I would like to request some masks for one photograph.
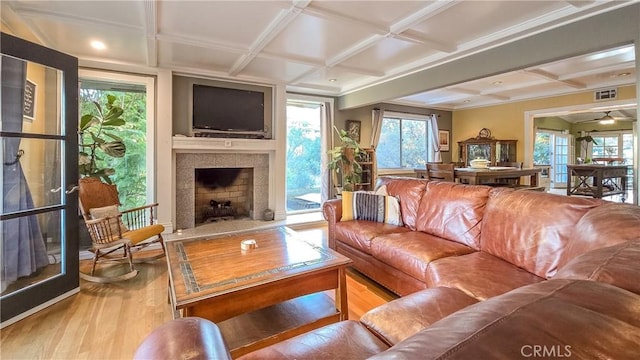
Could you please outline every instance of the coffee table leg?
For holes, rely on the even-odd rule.
[[[340,321],[348,320],[348,310],[347,293],[346,276],[346,272],[345,268],[340,268],[338,271],[338,287],[336,291],[335,297],[336,307],[340,314]]]

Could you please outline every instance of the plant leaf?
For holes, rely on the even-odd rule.
[[[109,137],[114,140],[122,142],[123,140],[123,139],[116,135],[112,133],[106,132],[104,132],[104,135]]]
[[[83,131],[95,124],[99,122],[99,120],[92,114],[86,114],[81,117],[80,126],[80,130]]]

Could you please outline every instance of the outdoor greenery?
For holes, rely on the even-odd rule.
[[[534,146],[534,152],[533,156],[534,160],[534,164],[547,165],[551,164],[550,152],[551,150],[550,145],[550,141],[551,135],[548,133],[541,133],[536,133],[536,138]]]
[[[289,104],[287,108],[287,141],[286,164],[287,210],[293,211],[319,208],[320,204],[302,200],[298,197],[310,194],[315,194],[319,200],[321,184],[321,154],[320,107],[308,106],[298,106]]]
[[[82,118],[80,128],[82,130],[80,170],[81,176],[98,176],[106,182],[112,182],[117,186],[123,208],[131,208],[147,203],[146,193],[146,94],[142,92],[107,91],[82,88],[80,94]],[[91,160],[92,150],[94,155]],[[96,163],[91,165],[92,160]]]
[[[418,120],[391,118],[384,118],[383,120],[380,139],[376,153],[378,168],[404,168],[411,169],[424,167],[427,159],[427,141],[428,137],[427,130],[427,122],[423,120]]]

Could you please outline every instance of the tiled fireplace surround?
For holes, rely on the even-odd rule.
[[[192,153],[176,153],[176,228],[181,229],[193,228],[196,224],[195,203],[195,169],[212,168],[253,168],[253,200],[252,219],[261,219],[264,210],[268,208],[269,200],[269,154],[235,153],[228,153],[196,152]]]

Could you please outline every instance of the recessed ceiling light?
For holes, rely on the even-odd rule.
[[[332,78],[327,81],[331,82],[335,82],[338,80],[336,78]]]
[[[491,83],[494,85],[498,85],[502,84],[502,81],[495,81]]]
[[[97,50],[105,50],[106,48],[106,46],[104,42],[97,40],[92,40],[90,43],[91,47]]]
[[[616,75],[616,76],[620,77],[632,75],[631,74],[630,72],[622,72],[624,73],[620,73]]]
[[[466,100],[464,100],[463,103],[469,103],[472,101],[468,99]]]

